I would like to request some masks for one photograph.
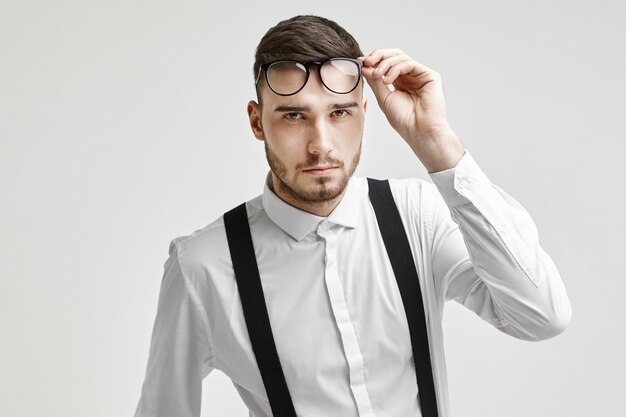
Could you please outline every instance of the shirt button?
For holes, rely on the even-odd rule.
[[[458,184],[457,182],[459,188],[463,188],[466,187],[467,183],[467,180],[463,178],[462,178],[458,180]]]

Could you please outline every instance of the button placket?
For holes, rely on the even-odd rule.
[[[367,417],[374,416],[370,399],[365,384],[364,360],[358,342],[354,325],[351,320],[344,294],[344,289],[339,276],[336,257],[337,245],[336,231],[331,230],[331,225],[327,223],[321,223],[318,228],[318,234],[325,242],[325,281],[335,321],[339,330],[349,371],[350,388],[354,396],[357,408],[361,417]]]

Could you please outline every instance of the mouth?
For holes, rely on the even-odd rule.
[[[338,167],[333,166],[330,166],[328,167],[319,167],[303,170],[304,172],[312,174],[322,174],[329,173]]]

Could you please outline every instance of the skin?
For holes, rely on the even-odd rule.
[[[300,92],[291,96],[278,96],[263,84],[260,89],[263,106],[251,100],[247,107],[250,125],[255,138],[265,143],[266,156],[272,172],[272,187],[275,194],[290,205],[319,216],[327,217],[344,197],[347,184],[359,161],[367,102],[360,85],[349,94],[335,94],[322,85],[315,70],[311,72],[308,82]],[[377,102],[390,124],[407,143],[430,174],[455,167],[465,152],[465,148],[447,122],[441,75],[414,60],[398,49],[377,49],[359,59],[364,61],[362,75],[374,93]],[[330,166],[335,169],[311,171],[310,168]]]

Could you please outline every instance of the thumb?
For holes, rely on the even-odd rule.
[[[362,70],[362,74],[370,86],[377,100],[379,107],[384,111],[383,106],[387,97],[391,92],[389,86],[384,83],[382,77],[376,79],[372,78],[372,72],[376,69],[372,67],[364,67]]]

